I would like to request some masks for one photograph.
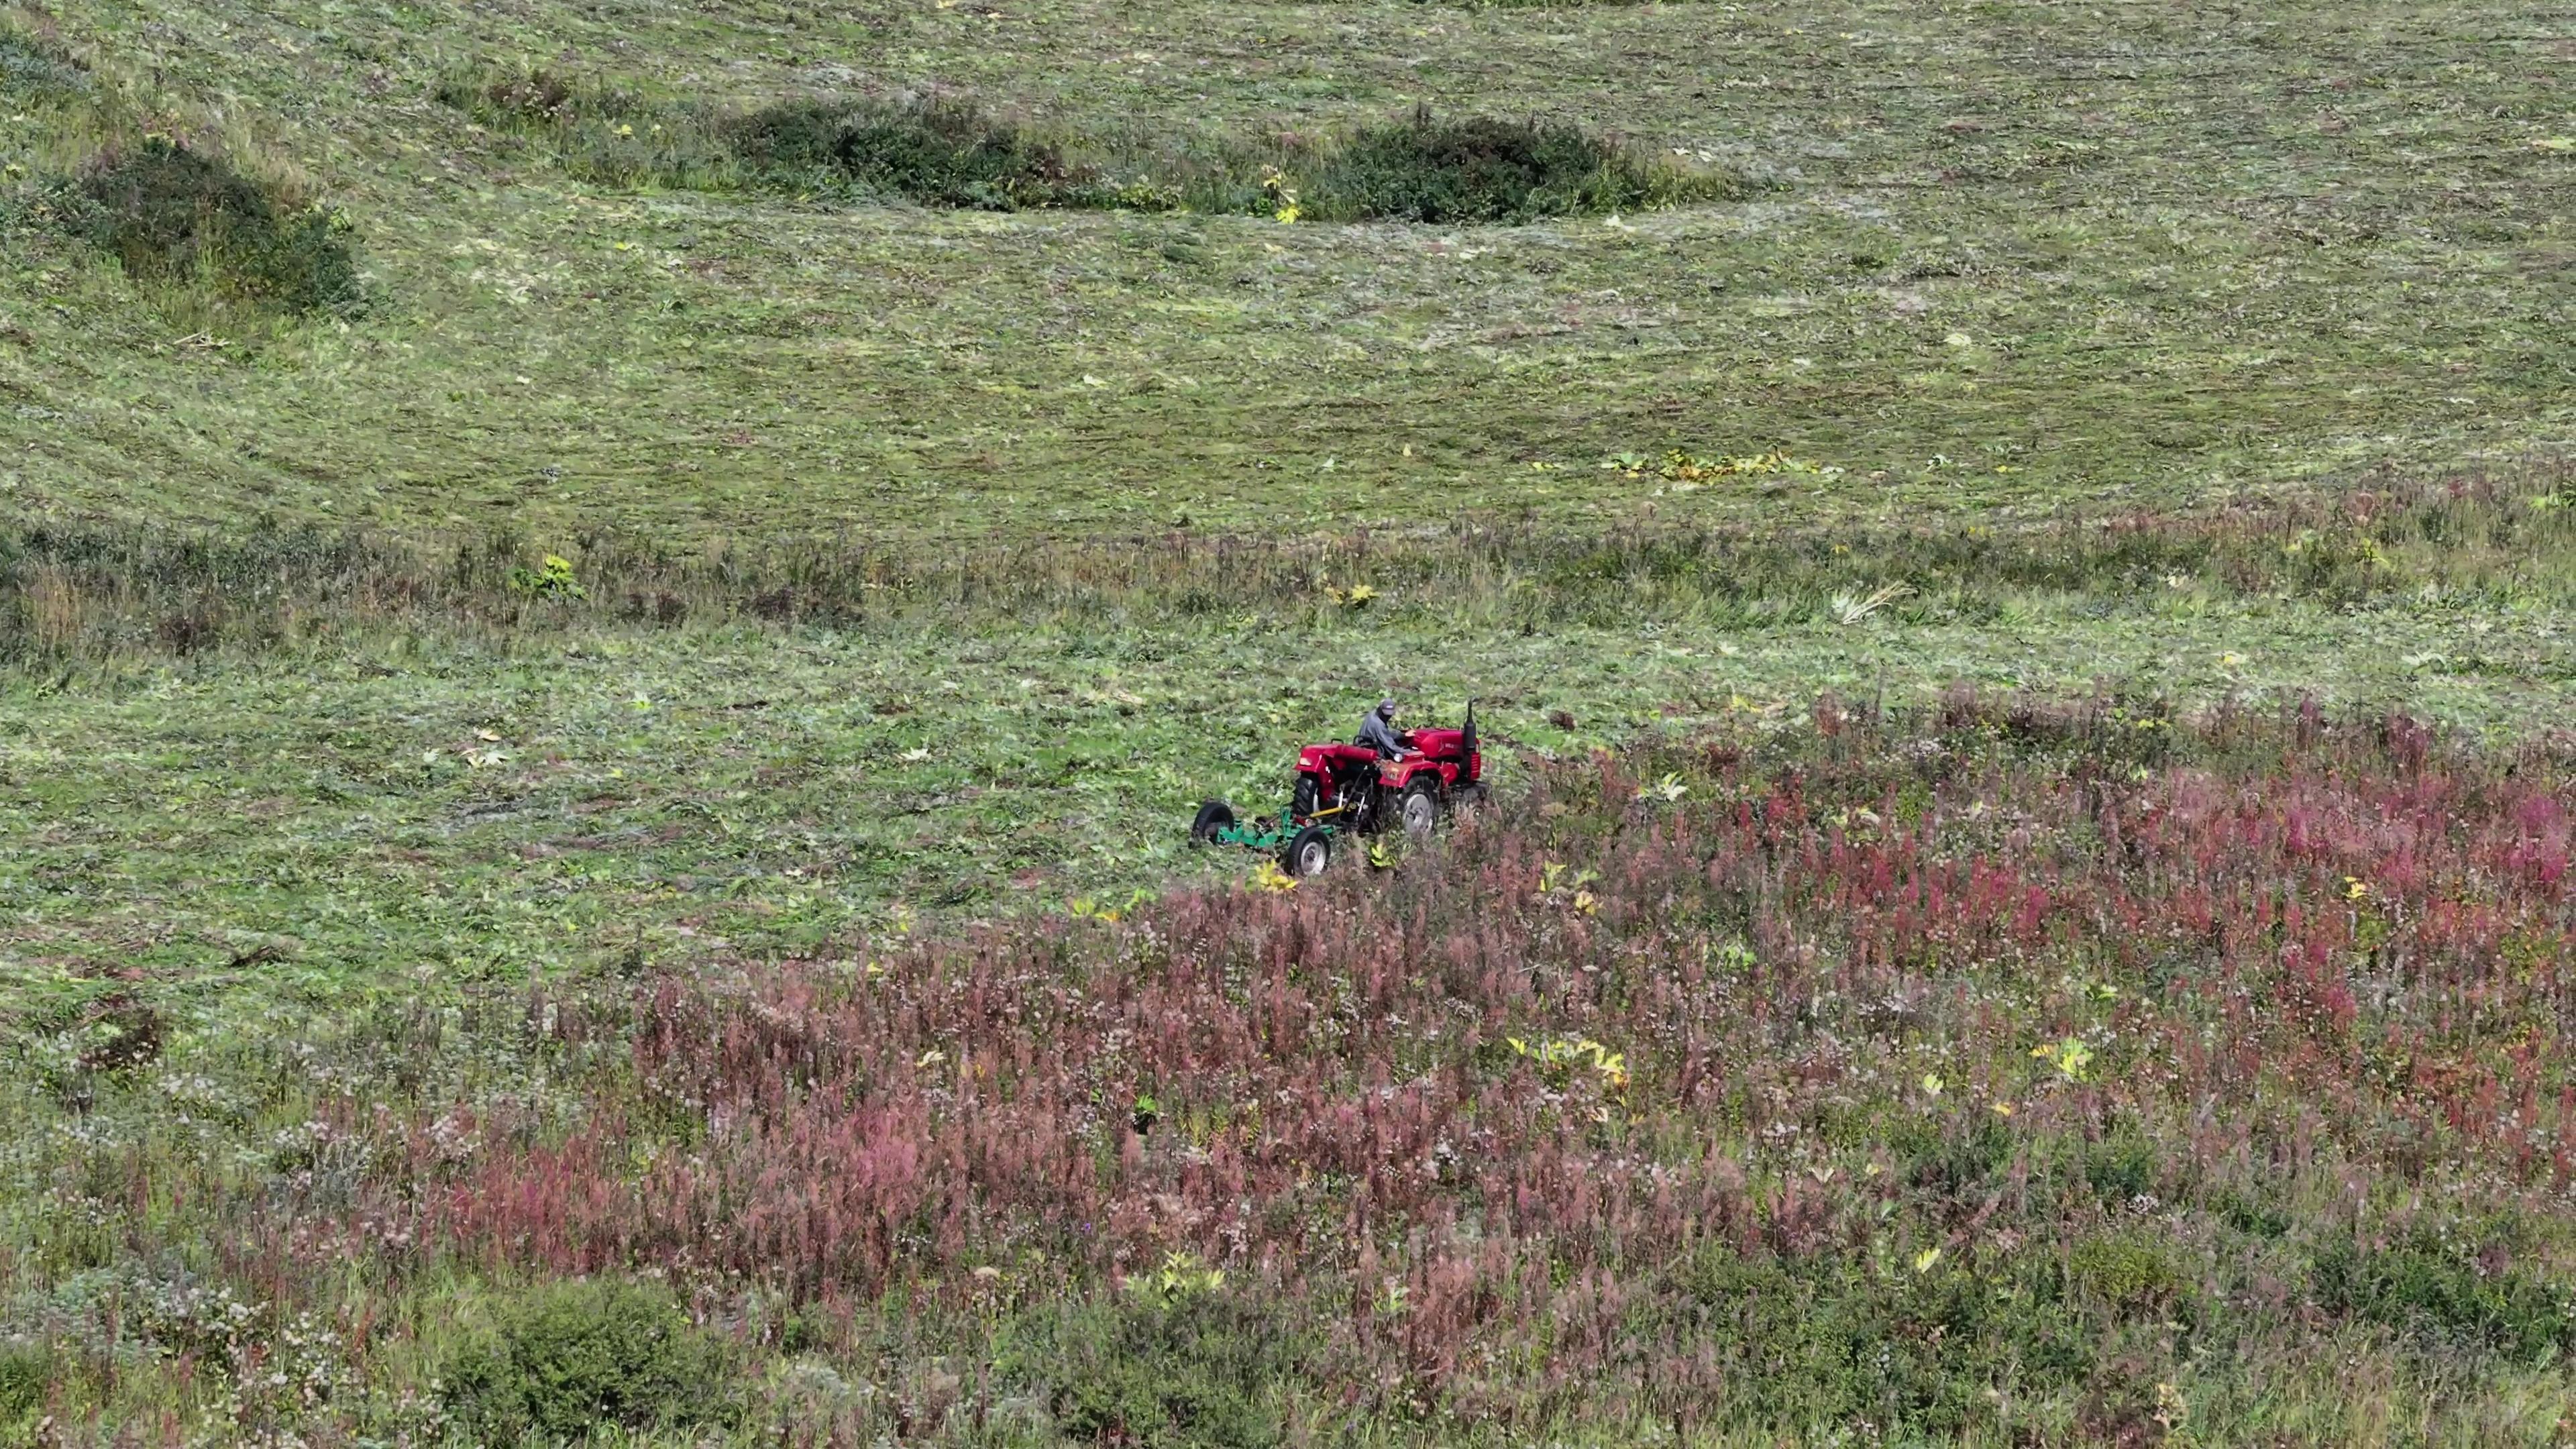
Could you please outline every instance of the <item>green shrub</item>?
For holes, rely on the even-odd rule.
[[[2564,1292],[2530,1273],[2510,1266],[2482,1267],[2472,1256],[2423,1234],[2373,1251],[2351,1243],[2337,1243],[2316,1255],[2313,1280],[2318,1303],[2331,1311],[2355,1315],[2404,1332],[2424,1343],[2487,1349],[2524,1362],[2576,1349],[2576,1307]]]
[[[778,103],[729,124],[728,139],[745,166],[777,183],[820,187],[849,186],[874,194],[904,196],[927,204],[991,210],[1091,203],[1098,178],[1090,168],[1071,163],[1057,144],[1034,136],[1013,123],[987,116],[970,101],[934,99],[907,102],[798,100]]]
[[[0,1440],[26,1427],[38,1416],[46,1401],[53,1366],[44,1351],[32,1345],[0,1345]]]
[[[73,99],[91,90],[89,75],[60,48],[40,38],[0,26],[0,96],[18,103],[42,103]]]
[[[532,1433],[553,1442],[578,1440],[600,1425],[645,1429],[724,1423],[735,1415],[737,1376],[729,1345],[691,1323],[672,1296],[657,1287],[629,1282],[592,1280],[551,1284],[528,1291],[505,1305],[493,1325],[452,1358],[443,1374],[448,1407],[479,1443],[510,1443]]]
[[[586,597],[587,591],[578,581],[571,562],[558,554],[546,554],[538,569],[517,568],[512,571],[510,581],[513,590],[528,597],[552,600],[578,600]]]
[[[152,137],[138,147],[104,153],[79,182],[74,225],[137,278],[209,281],[225,292],[299,313],[353,308],[361,295],[350,230],[336,213],[318,206],[296,208],[223,162],[167,138]]]
[[[1946,1118],[1904,1118],[1892,1125],[1891,1144],[1901,1157],[1903,1180],[1918,1191],[1962,1202],[1978,1195],[2012,1160],[2015,1142],[2005,1125],[1988,1113],[1970,1111]]]
[[[1677,199],[1690,189],[1679,177],[1654,171],[1624,148],[1565,122],[1478,117],[1442,122],[1422,109],[1409,122],[1365,128],[1331,156],[1301,194],[1303,209],[1320,219],[1384,219],[1434,223],[1520,222],[1551,215],[1607,213]]]
[[[2152,1307],[2171,1300],[2182,1288],[2184,1276],[2165,1243],[2145,1232],[2120,1230],[2098,1234],[2080,1241],[2069,1254],[2067,1269],[2068,1285],[2081,1296],[2118,1311]]]
[[[2279,1238],[2287,1233],[2292,1224],[2292,1217],[2279,1206],[2248,1190],[2229,1187],[2219,1189],[2211,1197],[2210,1208],[2222,1222],[2239,1232],[2268,1239]]]
[[[1948,1265],[1880,1277],[1847,1262],[1740,1255],[1731,1245],[1705,1248],[1680,1270],[1684,1317],[1659,1326],[1661,1339],[1707,1346],[1730,1386],[1726,1420],[1736,1428],[1795,1434],[1868,1420],[1880,1425],[1891,1442],[1950,1441],[1991,1416],[1984,1386],[2007,1379],[2034,1398],[2075,1391],[2094,1370],[2093,1335],[2058,1302],[2053,1270],[2034,1255],[2018,1280],[1985,1277]]]
[[[2157,1161],[2154,1142],[2143,1133],[2133,1128],[2116,1131],[2086,1145],[2083,1152],[2083,1174],[2099,1200],[2117,1207],[2149,1192],[2155,1186]]]
[[[1004,1380],[1045,1394],[1062,1433],[1080,1441],[1145,1446],[1259,1446],[1279,1443],[1287,1432],[1282,1392],[1301,1378],[1310,1347],[1281,1304],[1259,1305],[1238,1293],[1201,1292],[1173,1298],[1151,1293],[1100,1301],[1024,1321],[1006,1340],[995,1367]]]

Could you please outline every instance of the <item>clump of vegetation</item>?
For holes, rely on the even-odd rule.
[[[1301,194],[1301,210],[1319,219],[1380,219],[1440,224],[1517,223],[1555,215],[1606,214],[1688,199],[1709,189],[1669,169],[1651,166],[1625,147],[1569,122],[1541,119],[1511,120],[1479,116],[1443,120],[1420,108],[1408,121],[1364,128],[1328,156]]]
[[[77,181],[71,225],[138,279],[206,284],[229,296],[297,313],[353,310],[363,299],[352,229],[340,213],[317,203],[307,204],[177,140],[155,135],[136,145],[103,152]]]
[[[530,597],[554,600],[578,600],[586,596],[586,589],[579,582],[570,561],[560,555],[547,554],[536,569],[515,569],[511,575],[511,585],[514,590]]]
[[[17,1443],[13,1436],[28,1432],[42,1407],[53,1368],[48,1354],[33,1344],[0,1343],[0,1437]]]
[[[629,89],[540,67],[527,70],[449,72],[431,88],[432,99],[515,141],[536,141],[576,174],[604,184],[718,188],[737,184],[740,178],[722,143],[699,112],[665,106]]]
[[[629,92],[539,68],[491,75],[458,73],[445,76],[432,88],[432,98],[487,125],[523,129],[628,115],[645,109],[643,101]]]
[[[547,1284],[506,1302],[491,1330],[454,1356],[444,1376],[448,1405],[481,1443],[517,1443],[532,1433],[550,1442],[576,1442],[603,1425],[633,1430],[724,1423],[736,1410],[734,1364],[724,1343],[691,1322],[668,1291],[624,1281],[581,1280]]]
[[[1063,147],[1005,119],[991,116],[971,101],[936,97],[895,102],[876,100],[797,100],[778,103],[726,124],[725,137],[747,167],[772,181],[798,187],[855,189],[865,194],[898,196],[933,205],[992,210],[1083,204],[1093,197],[1098,171],[1069,159]]]
[[[2355,1314],[2407,1334],[2425,1346],[2492,1351],[2519,1362],[2536,1360],[2576,1349],[2576,1300],[2542,1276],[2511,1263],[2507,1254],[2491,1249],[2482,1263],[2480,1256],[2423,1231],[2371,1250],[2349,1242],[2332,1245],[2316,1257],[2315,1290],[2319,1302],[2330,1310]]]
[[[2163,1242],[2138,1231],[2115,1231],[2089,1236],[2075,1245],[2069,1256],[2066,1272],[2072,1286],[2086,1299],[2112,1310],[2125,1311],[2159,1305],[2183,1287],[2182,1273]]]
[[[1362,128],[1342,141],[1188,135],[1049,133],[958,96],[793,98],[738,115],[692,105],[656,105],[633,93],[537,68],[494,75],[451,75],[431,92],[439,102],[505,132],[551,137],[564,162],[601,179],[701,187],[749,186],[868,199],[900,198],[931,206],[1002,211],[1054,207],[1205,211],[1317,220],[1390,220],[1435,223],[1519,222],[1553,215],[1606,213],[1733,194],[1733,178],[1665,166],[1569,121],[1475,117],[1441,120],[1420,109],[1407,121]]]
[[[1165,1292],[1158,1284],[1024,1323],[998,1356],[997,1373],[1043,1394],[1060,1430],[1083,1442],[1156,1446],[1262,1446],[1280,1443],[1285,1434],[1283,1391],[1297,1379],[1310,1346],[1294,1331],[1283,1333],[1276,1314],[1239,1294],[1214,1291]]]
[[[44,38],[0,25],[0,96],[21,104],[43,104],[75,99],[90,93],[93,89],[89,74],[60,47]]]
[[[2038,1263],[1999,1265],[1982,1274],[1952,1266],[1943,1253],[1918,1272],[1911,1261],[1877,1277],[1854,1273],[1847,1262],[1712,1245],[1676,1267],[1660,1321],[1674,1340],[1708,1343],[1731,1385],[1730,1417],[1739,1423],[1785,1425],[1846,1423],[1868,1418],[1895,1421],[1942,1441],[1979,1421],[1981,1386],[2004,1375],[2063,1389],[2092,1368],[2092,1348]]]

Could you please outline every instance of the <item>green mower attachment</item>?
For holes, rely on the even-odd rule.
[[[1256,817],[1239,823],[1225,801],[1207,801],[1201,807],[1191,829],[1192,842],[1204,845],[1230,845],[1252,850],[1277,853],[1281,870],[1294,877],[1305,878],[1321,874],[1330,865],[1336,832],[1333,825],[1314,822],[1299,824],[1292,808],[1273,818]]]

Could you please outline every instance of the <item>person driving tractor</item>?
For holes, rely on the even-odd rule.
[[[1452,808],[1478,806],[1487,796],[1473,699],[1459,728],[1428,726],[1415,732],[1396,728],[1396,701],[1386,697],[1369,710],[1349,743],[1310,743],[1299,748],[1288,805],[1275,816],[1239,819],[1222,798],[1203,801],[1189,831],[1192,842],[1277,850],[1280,868],[1295,878],[1319,875],[1331,863],[1337,838],[1370,836],[1397,825],[1413,840],[1428,837]]]
[[[1397,703],[1391,698],[1384,698],[1366,715],[1352,743],[1375,749],[1381,759],[1394,759],[1414,746],[1411,732],[1396,729],[1393,724],[1397,711]]]

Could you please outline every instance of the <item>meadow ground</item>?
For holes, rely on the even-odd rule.
[[[2572,638],[2569,16],[2528,6],[1568,5],[226,3],[82,3],[0,30],[0,1004],[0,1440],[63,1443],[915,1442],[2556,1442],[2576,1388],[2564,990]],[[1228,157],[1316,155],[1417,105],[1584,124],[1704,187],[1684,205],[1509,224],[1329,223],[1172,209],[1154,187]],[[1423,716],[1479,700],[1504,799],[1444,844],[1282,894],[1179,839],[1200,797],[1275,803],[1287,754],[1392,689]],[[706,167],[675,140],[780,99],[944,89],[1100,164],[1133,205],[958,211]],[[155,278],[105,254],[95,213],[151,135],[225,162],[273,201],[278,249]],[[353,243],[357,291],[298,315],[219,280],[330,236]],[[474,110],[541,69],[600,111],[536,125]]]
[[[1485,10],[1395,5],[420,6],[90,3],[59,17],[68,42],[141,90],[146,121],[233,144],[348,211],[382,300],[362,322],[270,335],[255,321],[141,306],[115,266],[13,228],[3,431],[12,504],[229,523],[260,512],[475,529],[514,521],[546,541],[606,523],[759,539],[805,527],[936,533],[1443,520],[1463,509],[1528,509],[1579,521],[1636,511],[1886,514],[2192,499],[2390,461],[2452,467],[2567,439],[2570,317],[2565,18],[2518,5],[2315,4],[2220,14],[2043,5],[1659,5]],[[676,100],[735,106],[828,87],[951,87],[1071,131],[1173,138],[1320,129],[1433,106],[1563,116],[1731,169],[1764,188],[1728,204],[1514,227],[1280,226],[1256,218],[1065,212],[994,216],[600,184],[566,172],[541,140],[487,131],[430,98],[442,76],[535,65]],[[1740,455],[1781,447],[1844,472],[1774,495],[1741,484],[1679,497],[1591,476],[1604,454],[1672,448]],[[0,141],[37,160],[82,143],[32,109]]]

